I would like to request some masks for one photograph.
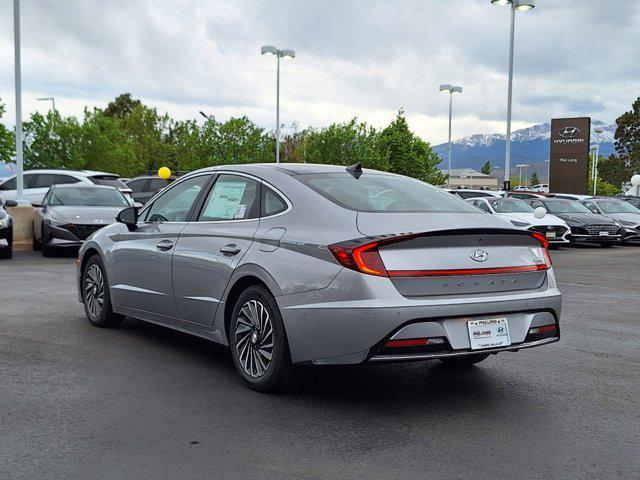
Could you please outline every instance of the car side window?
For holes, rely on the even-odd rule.
[[[147,191],[152,192],[154,192],[160,190],[160,189],[165,187],[168,183],[167,181],[161,178],[154,178],[149,180],[149,183],[147,187]]]
[[[275,215],[284,211],[287,209],[287,204],[283,198],[267,186],[263,185],[262,188],[261,216],[264,217],[268,216]]]
[[[67,184],[71,184],[80,182],[80,180],[74,177],[68,175],[60,174],[38,174],[33,188],[47,188],[53,185]]]
[[[144,191],[144,188],[147,181],[147,179],[143,178],[141,179],[133,180],[127,183],[127,185],[134,193],[138,193]]]
[[[188,220],[189,213],[199,194],[209,180],[211,175],[199,175],[187,179],[177,184],[156,199],[147,212],[145,219],[148,222],[183,222]]]
[[[17,189],[17,182],[16,177],[5,182],[1,185],[0,186],[0,190],[13,190]]]
[[[479,201],[478,200],[477,205],[478,207],[487,213],[491,213],[490,209],[489,208],[486,204],[485,202]]]
[[[593,213],[595,214],[599,214],[600,213],[597,208],[595,204],[591,202],[586,202],[582,203]]]
[[[260,212],[259,201],[258,202],[260,186],[258,182],[250,178],[242,176],[227,174],[222,174],[218,178],[210,192],[198,219],[200,221],[242,220],[245,219],[257,218]]]

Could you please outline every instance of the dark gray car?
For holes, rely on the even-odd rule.
[[[555,198],[526,199],[525,201],[534,207],[543,207],[550,213],[566,221],[571,229],[570,241],[574,244],[580,242],[584,242],[597,243],[605,247],[611,246],[620,243],[623,235],[623,231],[621,226],[618,222],[603,215],[595,214],[582,204],[576,200],[572,200]]]
[[[69,185],[53,185],[46,194],[41,205],[37,205],[34,217],[34,250],[42,250],[44,256],[52,254],[55,249],[66,247],[79,247],[93,233],[99,229],[115,222],[118,212],[130,205],[125,196],[116,188],[109,186],[73,184]]]
[[[467,365],[479,362],[491,354],[534,347],[559,340],[560,297],[543,234],[518,229],[503,220],[485,214],[443,190],[411,178],[354,167],[299,164],[231,165],[199,170],[177,180],[141,209],[127,208],[119,214],[119,223],[94,232],[79,251],[78,292],[90,322],[101,327],[116,327],[128,315],[229,345],[237,372],[252,389],[274,390],[290,382],[297,364],[324,365],[440,359],[448,364]]]
[[[610,197],[596,198],[581,201],[581,203],[589,209],[593,213],[599,215],[603,215],[619,223],[623,228],[623,241],[635,241],[640,240],[640,210],[630,203],[620,199]]]
[[[135,202],[146,204],[154,195],[174,181],[173,177],[169,179],[164,179],[157,176],[153,176],[142,176],[136,177],[125,182],[132,192],[132,197]]]

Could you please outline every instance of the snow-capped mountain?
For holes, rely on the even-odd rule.
[[[504,161],[506,138],[504,134],[475,134],[456,140],[452,142],[452,167],[459,168],[473,168],[479,170],[484,162],[489,160],[492,166],[501,166]],[[512,132],[511,155],[513,164],[520,163],[543,163],[549,156],[550,123],[543,123]],[[598,126],[604,130],[600,135],[600,154],[606,156],[614,152],[613,142],[616,127],[594,119],[591,123],[591,139],[594,144],[596,137],[594,130]],[[447,159],[447,144],[445,143],[432,147],[443,159]]]

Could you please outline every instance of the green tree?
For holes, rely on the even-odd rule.
[[[441,160],[439,156],[432,150],[429,144],[412,133],[409,128],[403,111],[401,109],[394,120],[381,132],[378,142],[378,149],[388,165],[391,172],[413,177],[437,185],[443,184],[447,177],[437,167]]]
[[[4,124],[0,122],[0,161],[7,163],[11,163],[15,154],[15,137],[14,132],[6,128]],[[6,112],[6,107],[0,98],[0,121]]]
[[[491,166],[490,161],[486,161],[483,165],[481,169],[481,173],[488,175],[492,174],[491,173]]]
[[[540,180],[537,172],[534,171],[531,176],[530,179],[529,184],[532,186],[540,183]]]
[[[113,101],[109,103],[107,107],[104,111],[104,115],[111,117],[124,118],[131,114],[134,110],[142,105],[140,100],[132,98],[130,93],[123,93],[116,97]]]

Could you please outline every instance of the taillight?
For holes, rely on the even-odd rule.
[[[542,251],[547,269],[552,267],[552,260],[548,251],[549,242],[545,235],[538,232],[532,232],[531,234],[533,238],[534,238],[540,242],[542,246]]]
[[[387,271],[379,254],[378,249],[380,242],[376,241],[358,246],[334,245],[330,245],[328,248],[339,263],[345,267],[368,274],[380,276],[387,276]]]

